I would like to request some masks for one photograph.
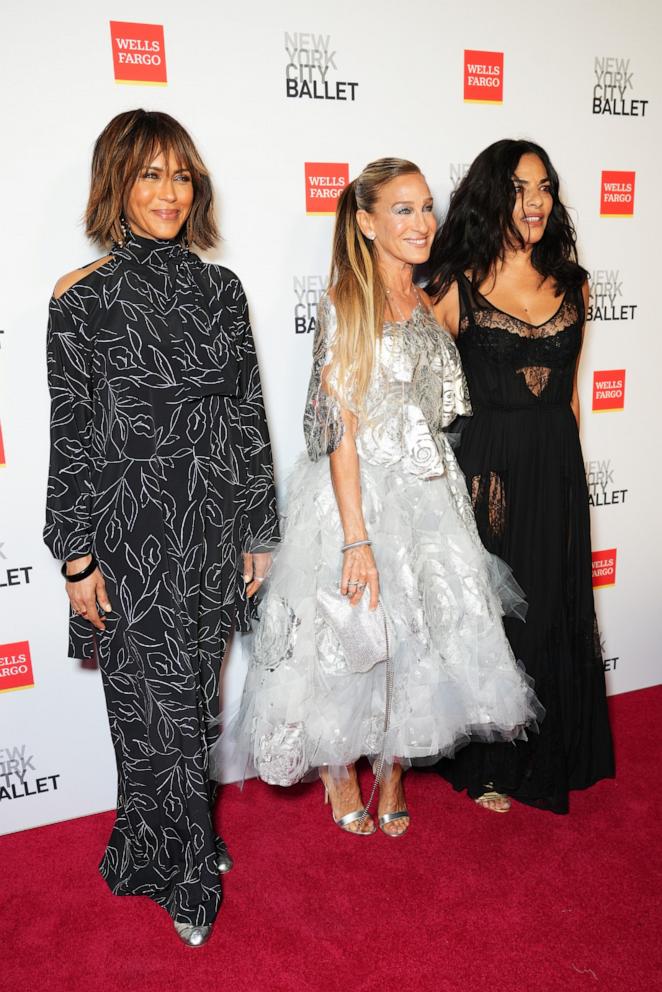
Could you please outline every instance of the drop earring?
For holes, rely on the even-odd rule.
[[[119,221],[122,234],[122,243],[125,244],[129,240],[131,233],[129,226],[123,211],[120,216],[120,221]]]

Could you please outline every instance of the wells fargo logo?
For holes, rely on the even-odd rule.
[[[29,641],[24,641],[0,645],[0,692],[34,687],[34,682],[30,652]]]
[[[111,21],[110,25],[115,81],[122,83],[163,85],[167,83],[166,63],[163,25],[158,25]]]
[[[504,56],[503,52],[491,52],[472,50],[464,50],[464,102],[475,102],[503,103],[503,94]]]
[[[335,214],[338,198],[349,183],[349,167],[347,163],[305,163],[306,209],[307,214]]]
[[[592,581],[593,587],[608,586],[614,585],[616,581],[616,572],[617,548],[599,551],[592,553]]]
[[[634,212],[635,182],[635,171],[602,171],[601,181],[600,216],[632,216]]]
[[[593,400],[592,407],[593,411],[616,411],[624,409],[624,402],[626,370],[608,370],[604,371],[595,371],[593,378]]]

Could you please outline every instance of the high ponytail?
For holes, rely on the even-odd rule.
[[[329,371],[331,380],[338,384],[344,401],[354,413],[360,413],[370,381],[374,362],[376,343],[382,335],[386,302],[386,290],[377,265],[372,241],[362,233],[357,220],[357,211],[372,212],[382,186],[398,176],[421,172],[416,165],[403,159],[384,158],[369,164],[358,177],[345,188],[338,201],[334,234],[330,280],[337,317],[337,334],[333,346],[333,355]]]

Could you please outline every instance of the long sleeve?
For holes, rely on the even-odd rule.
[[[51,399],[50,458],[44,539],[55,558],[68,560],[88,554],[92,549],[91,508],[93,490],[91,474],[90,451],[92,426],[91,363],[91,346],[87,336],[88,320],[86,305],[87,291],[82,287],[68,291],[63,297],[50,301],[47,339],[47,364],[49,388]]]
[[[313,359],[303,423],[305,441],[310,460],[316,461],[336,450],[343,438],[344,426],[339,402],[327,393],[323,387],[322,378],[324,369],[331,360],[331,350],[336,327],[336,319],[335,308],[326,294],[320,299],[317,310],[317,325],[313,350]]]
[[[237,455],[244,500],[241,527],[241,551],[254,552],[270,550],[279,539],[279,528],[271,447],[257,359],[249,318],[247,300],[240,282],[235,276],[230,285],[236,317],[235,336],[239,364],[238,443]]]

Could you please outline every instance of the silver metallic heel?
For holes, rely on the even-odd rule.
[[[376,832],[376,828],[373,823],[373,829],[368,831],[354,830],[350,830],[350,825],[360,820],[365,821],[365,809],[362,807],[337,819],[333,815],[334,823],[341,829],[356,836],[370,836]]]
[[[173,920],[174,927],[178,935],[184,944],[190,947],[199,947],[206,943],[211,933],[212,925],[193,925],[187,922]]]
[[[356,836],[370,836],[376,832],[376,828],[373,822],[373,829],[368,831],[356,830],[351,830],[351,824],[360,821],[365,821],[367,811],[364,806],[337,819],[333,813],[332,807],[332,817],[335,824],[342,830]],[[325,805],[330,803],[328,786],[324,783],[325,793]]]

